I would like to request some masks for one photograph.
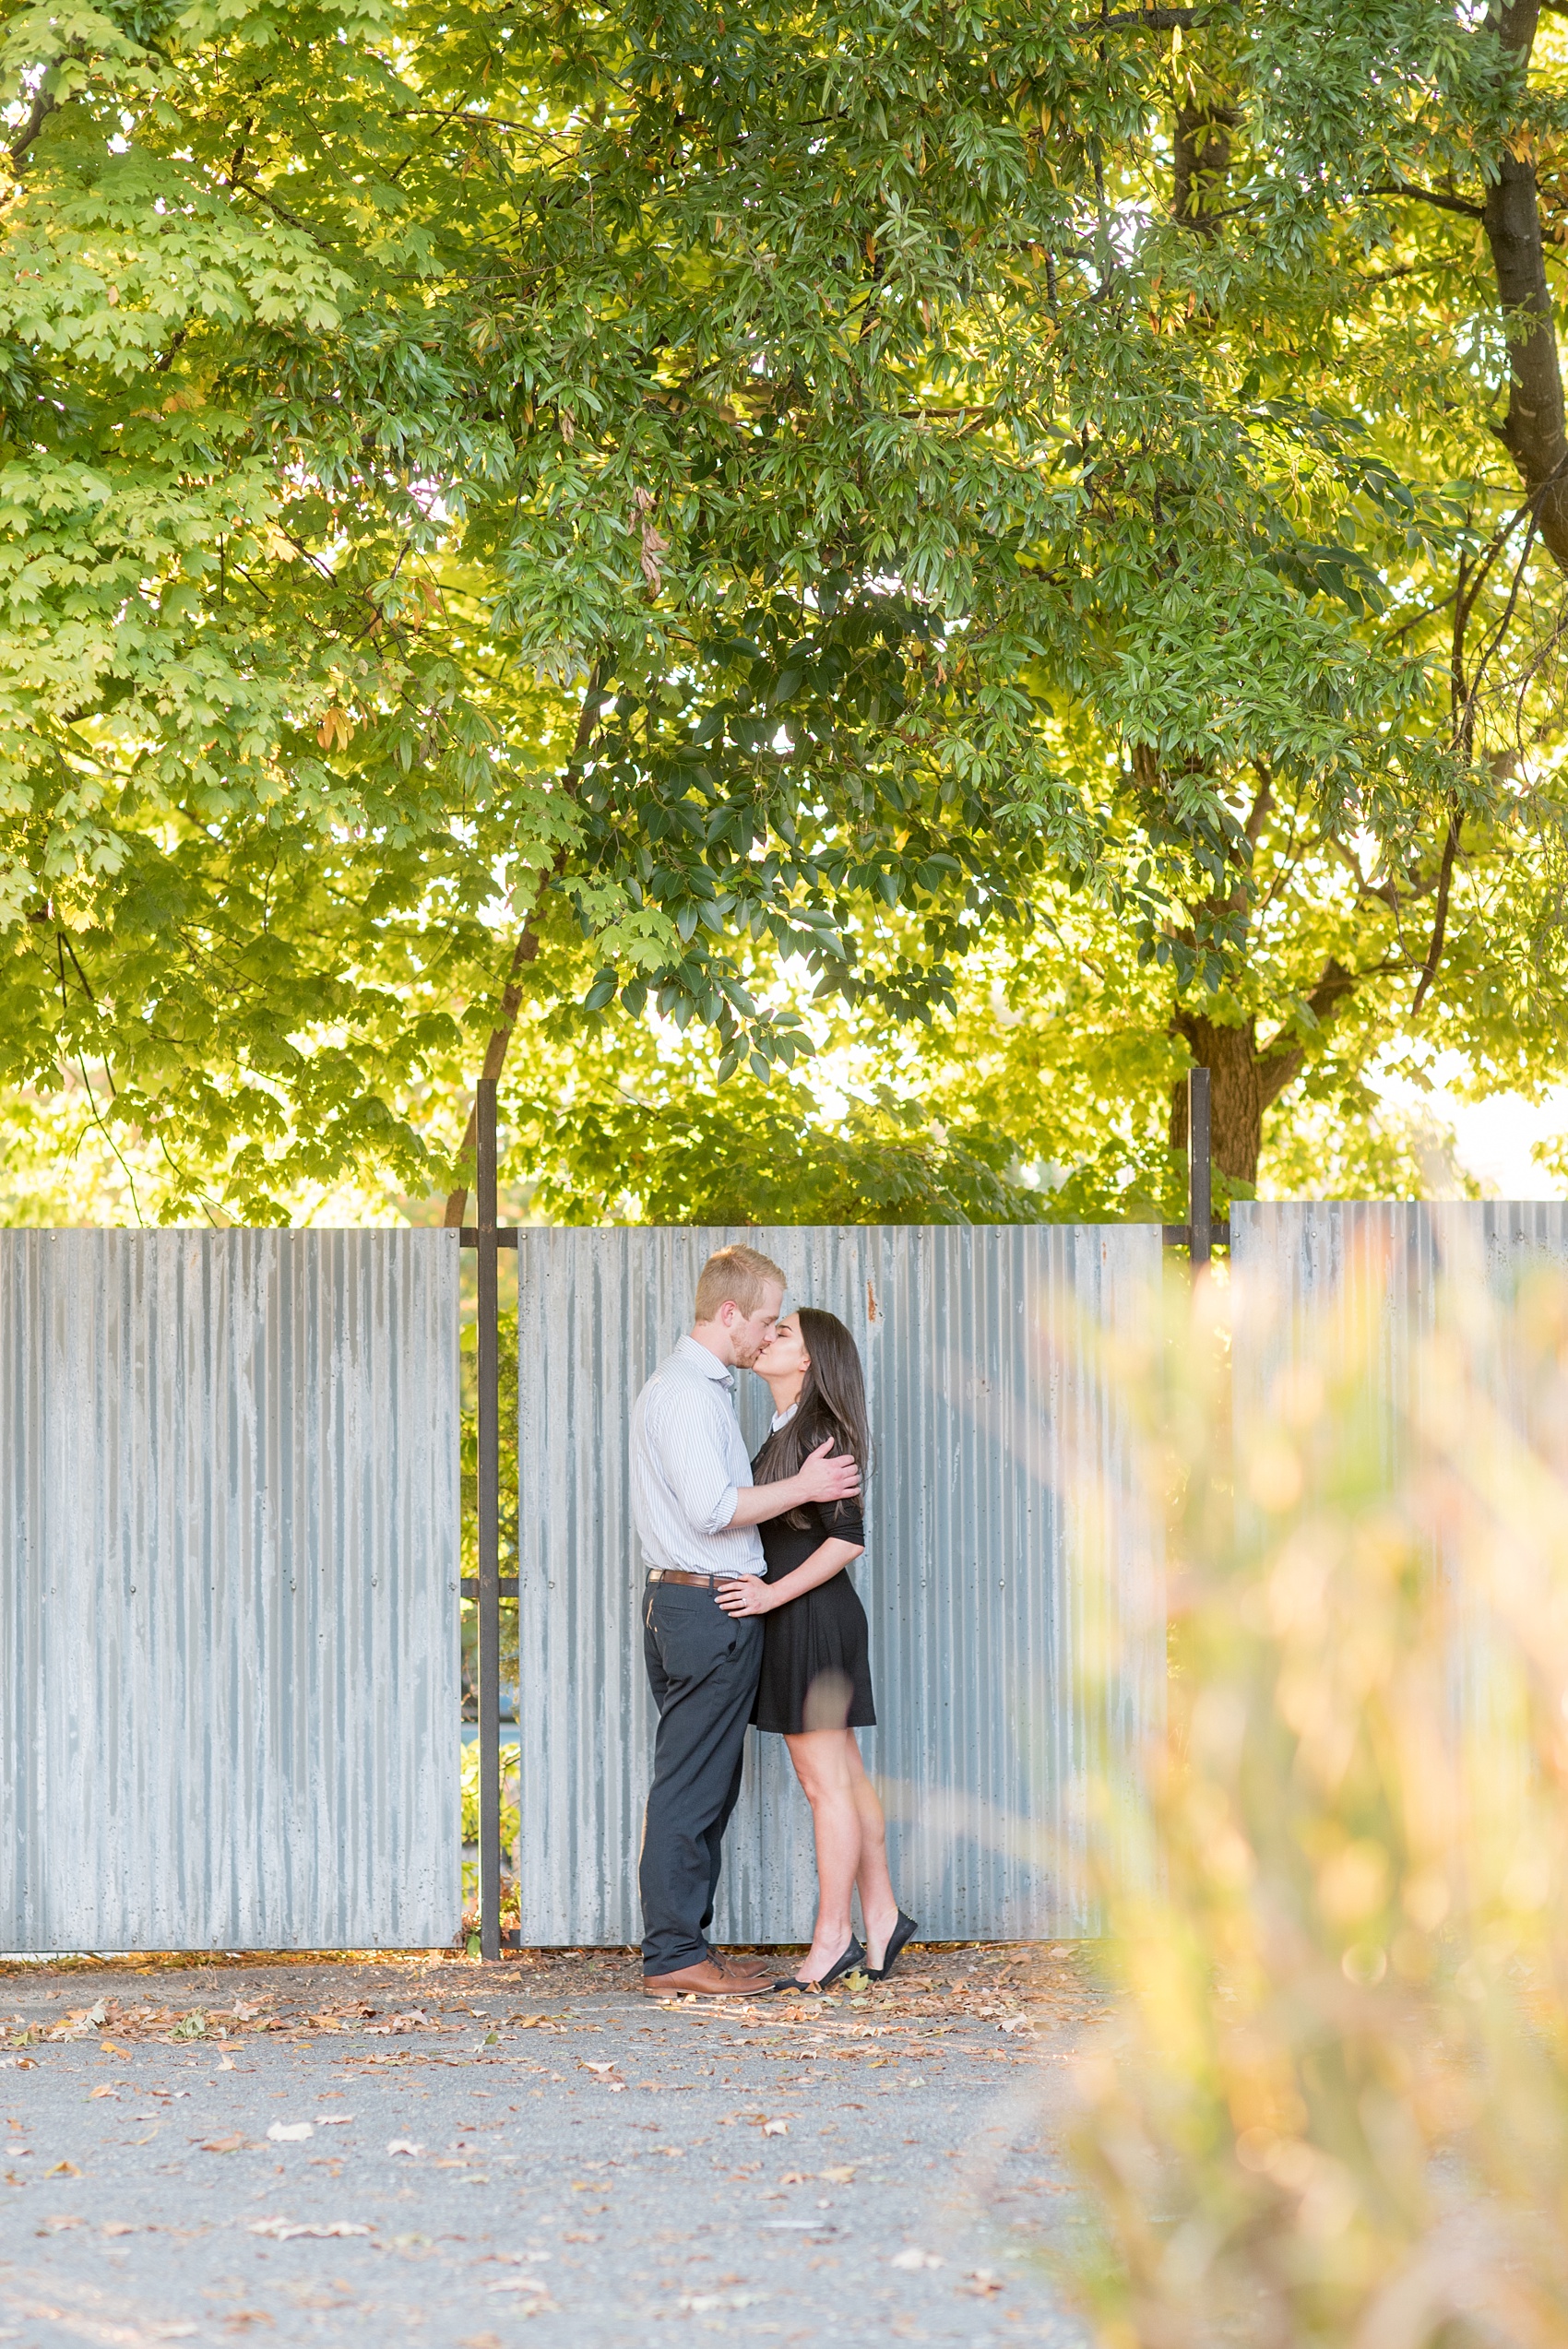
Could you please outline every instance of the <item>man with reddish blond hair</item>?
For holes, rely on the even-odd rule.
[[[659,1718],[638,1877],[645,1920],[645,1989],[651,1995],[753,1995],[772,1986],[772,1969],[715,1952],[707,1941],[719,1875],[723,1833],[740,1792],[744,1742],[762,1661],[762,1619],[729,1617],[717,1602],[720,1581],[765,1572],[757,1524],[813,1501],[837,1501],[860,1491],[858,1465],[826,1442],[807,1457],[795,1477],[756,1488],[734,1409],[735,1370],[753,1366],[777,1330],[787,1282],[780,1268],[757,1250],[736,1244],[710,1256],[696,1284],[694,1327],[639,1393],[633,1413],[632,1486],[634,1514],[648,1572],[643,1603],[645,1660]]]

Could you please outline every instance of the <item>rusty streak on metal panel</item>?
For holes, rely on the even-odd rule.
[[[896,1880],[904,1902],[933,1939],[1084,1935],[1097,1925],[1088,1807],[1103,1780],[1124,1800],[1133,1835],[1138,1749],[1164,1720],[1164,1530],[1138,1472],[1133,1414],[1116,1382],[1113,1354],[1149,1339],[1162,1253],[1157,1227],[525,1230],[519,1234],[519,1630],[523,1686],[519,1868],[524,1944],[621,1943],[640,1935],[635,1877],[653,1730],[636,1604],[642,1580],[627,1497],[627,1426],[634,1394],[687,1326],[697,1270],[712,1247],[744,1239],[787,1268],[791,1299],[836,1310],[851,1326],[865,1359],[876,1460],[868,1499],[868,1552],[852,1571],[869,1615],[879,1725],[861,1743],[888,1806]],[[808,1814],[779,1738],[752,1735],[742,1799],[728,1835],[717,1936],[769,1942],[808,1937],[815,1895]],[[742,1423],[754,1451],[770,1407],[761,1381],[742,1375]]]
[[[457,1234],[439,1231],[63,1231],[0,1232],[0,1792],[7,1825],[0,1857],[0,1945],[11,1950],[428,1946],[449,1940],[459,1914]]]

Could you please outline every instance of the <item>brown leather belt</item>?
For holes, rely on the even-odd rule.
[[[649,1570],[647,1578],[649,1584],[671,1584],[714,1590],[719,1582],[742,1579],[735,1574],[712,1574],[677,1570]]]

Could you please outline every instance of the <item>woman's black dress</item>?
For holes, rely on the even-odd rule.
[[[763,1617],[764,1654],[752,1722],[760,1730],[789,1734],[826,1727],[875,1726],[866,1614],[846,1570]],[[780,1517],[760,1526],[768,1581],[776,1583],[802,1564],[830,1537],[862,1546],[864,1538],[861,1503],[855,1500],[805,1508],[808,1525],[800,1527]],[[814,1683],[818,1683],[814,1703],[807,1704]]]

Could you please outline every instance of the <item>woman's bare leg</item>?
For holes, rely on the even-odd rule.
[[[851,1732],[841,1728],[806,1731],[785,1738],[797,1774],[812,1809],[819,1887],[819,1904],[811,1949],[797,1975],[801,1980],[818,1980],[843,1954],[852,1937],[850,1899],[861,1860],[861,1811],[854,1790],[850,1757],[854,1743]]]
[[[860,1857],[856,1878],[866,1936],[867,1963],[870,1967],[880,1968],[887,1942],[897,1924],[899,1909],[891,1883],[886,1856],[885,1818],[877,1794],[865,1771],[854,1731],[845,1730],[850,1786],[860,1825]]]

